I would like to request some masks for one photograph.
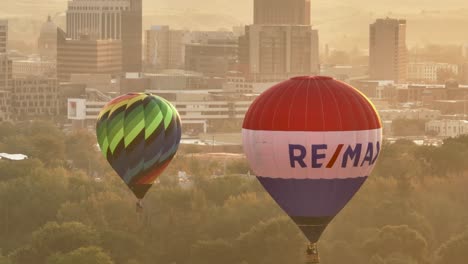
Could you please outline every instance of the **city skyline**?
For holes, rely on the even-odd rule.
[[[376,264],[465,264],[467,257],[468,233],[466,204],[468,177],[468,37],[465,26],[468,22],[468,10],[454,5],[458,0],[437,1],[433,0],[348,0],[243,0],[236,2],[225,0],[58,0],[46,1],[24,0],[4,3],[0,12],[0,207],[4,216],[0,218],[0,264],[143,264],[164,263],[193,264],[317,264],[321,263]],[[438,8],[449,3],[453,9]]]

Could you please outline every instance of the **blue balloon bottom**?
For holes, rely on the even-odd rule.
[[[294,220],[311,242],[317,242],[320,236],[328,224],[345,206],[352,198],[366,180],[367,176],[357,178],[339,179],[277,179],[258,176],[259,181],[283,210]]]

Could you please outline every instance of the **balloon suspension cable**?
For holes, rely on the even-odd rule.
[[[307,247],[306,254],[306,264],[315,264],[320,263],[319,253],[318,250],[317,243],[309,243]]]

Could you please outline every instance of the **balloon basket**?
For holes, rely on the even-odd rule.
[[[137,201],[136,204],[136,212],[140,214],[143,212],[143,206],[142,201],[141,199]]]
[[[306,255],[306,264],[315,264],[320,263],[320,259],[317,244],[315,243],[311,243],[307,246]]]

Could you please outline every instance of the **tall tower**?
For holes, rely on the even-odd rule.
[[[2,53],[6,53],[7,51],[8,33],[8,20],[0,20],[0,54]]]
[[[129,0],[129,9],[122,12],[122,70],[125,72],[142,72],[142,40],[143,36],[142,27],[142,0]]]
[[[310,25],[310,0],[254,0],[254,24],[277,24],[300,25]]]
[[[8,57],[7,53],[8,31],[8,20],[0,20],[0,90],[8,90],[10,87],[10,82],[12,78],[12,61]]]
[[[245,35],[239,38],[239,59],[241,68],[257,81],[278,81],[283,80],[292,76],[303,75],[311,75],[319,73],[319,43],[318,31],[313,29],[310,24],[310,0],[254,0],[254,24],[247,26]]]
[[[405,82],[407,77],[407,60],[406,37],[406,20],[393,19],[388,18],[384,19],[377,19],[376,22],[370,25],[369,52],[369,65],[370,79],[389,80],[393,80],[398,83]]]

